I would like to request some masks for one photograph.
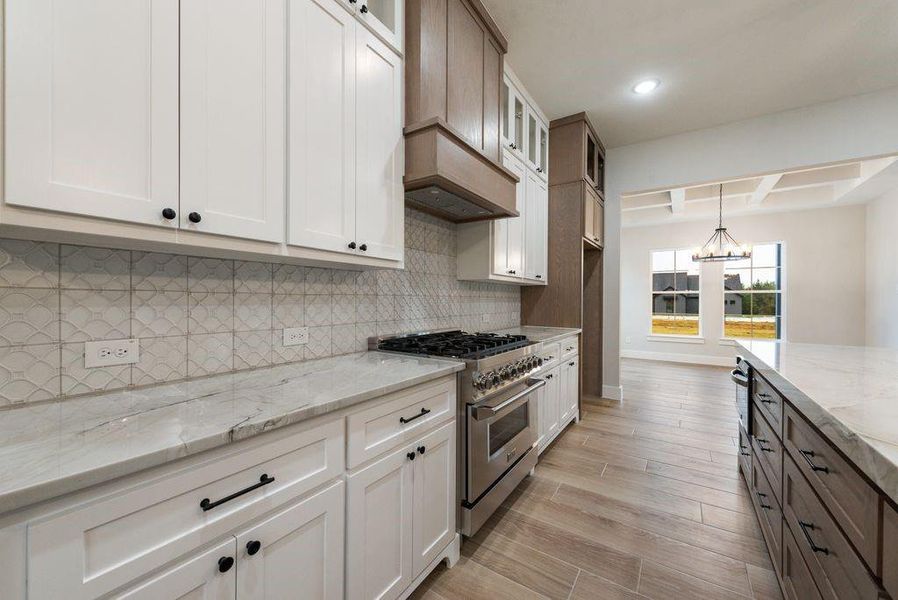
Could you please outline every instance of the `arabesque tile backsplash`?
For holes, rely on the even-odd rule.
[[[519,325],[520,295],[518,287],[457,281],[456,276],[456,225],[407,209],[405,271],[349,271],[3,239],[0,243],[0,406],[176,380],[367,350],[367,338],[374,335],[446,327],[485,331]],[[127,338],[140,338],[139,364],[89,369],[84,368],[84,342]],[[309,326],[309,344],[286,347],[281,343],[283,327]]]

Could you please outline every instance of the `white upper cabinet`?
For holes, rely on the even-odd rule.
[[[335,0],[294,0],[291,9],[289,65],[290,69],[289,143],[288,244],[393,260],[402,259],[404,232],[402,106],[402,62],[399,56],[366,28],[360,24]]]
[[[501,93],[501,136],[504,147],[510,149],[518,158],[524,158],[525,144],[525,122],[526,102],[521,92],[506,74],[503,78]]]
[[[284,198],[285,130],[286,0],[181,0],[181,228],[259,240],[284,241]]]
[[[548,193],[547,184],[536,172],[528,170],[525,185],[525,229],[524,236],[525,242],[524,275],[525,279],[547,282],[547,248],[548,220]]]
[[[402,259],[403,241],[404,206],[402,178],[404,166],[402,126],[403,65],[401,59],[389,48],[364,28],[357,27],[356,89],[357,93],[356,112],[356,242],[363,255],[389,259]]]
[[[178,0],[11,0],[6,0],[5,123],[5,202],[9,204],[147,224],[177,226],[177,221],[163,218],[163,209],[178,210]]]
[[[355,236],[356,160],[356,21],[349,12],[333,0],[293,0],[289,7],[289,88],[288,243],[333,251],[352,252],[349,246]]]
[[[403,34],[404,30],[403,17],[403,0],[347,0],[351,6],[357,6],[362,21],[397,52],[403,53]]]

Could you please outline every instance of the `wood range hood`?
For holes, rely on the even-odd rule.
[[[519,216],[514,199],[518,177],[501,165],[500,130],[500,92],[507,41],[480,0],[406,0],[406,84],[405,169],[404,184],[406,203],[450,221],[466,222]]]

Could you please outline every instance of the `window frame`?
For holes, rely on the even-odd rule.
[[[654,248],[649,250],[648,257],[648,267],[649,293],[651,297],[649,316],[649,338],[662,338],[672,340],[703,340],[703,295],[701,291],[703,276],[703,270],[701,262],[691,260],[693,249],[689,248]],[[697,296],[699,304],[696,316],[699,330],[694,334],[672,333],[655,333],[653,329],[654,325],[654,296],[672,292],[654,292],[654,281],[653,254],[671,251],[674,255],[674,275],[677,271],[676,256],[677,252],[685,252],[690,256],[690,263],[695,261],[698,266],[698,290],[674,290],[673,295],[680,294],[693,294]],[[675,317],[679,313],[670,313]],[[680,316],[692,316],[684,313]],[[673,279],[676,281],[676,274]]]
[[[739,340],[756,341],[766,341],[775,342],[787,340],[786,317],[785,305],[787,281],[786,256],[786,243],[781,241],[752,242],[752,248],[759,246],[779,245],[779,264],[774,267],[757,267],[758,270],[765,269],[779,269],[779,278],[780,286],[776,291],[764,290],[749,290],[735,291],[726,289],[727,263],[723,262],[723,268],[721,272],[722,311],[721,320],[721,341],[734,343]],[[752,337],[735,337],[726,335],[726,319],[727,315],[725,305],[727,295],[734,293],[748,294],[765,293],[779,294],[779,303],[781,308],[779,316],[779,337],[770,338]],[[757,269],[754,265],[754,252],[753,250],[749,269],[752,273]],[[753,321],[755,315],[750,315]]]

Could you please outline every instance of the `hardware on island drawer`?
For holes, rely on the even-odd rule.
[[[814,451],[810,450],[803,450],[799,449],[799,452],[805,460],[810,468],[814,471],[829,474],[829,468],[825,466],[820,466],[815,464],[812,460],[816,455]]]
[[[208,511],[230,501],[275,481],[275,477],[270,477],[266,474],[263,474],[258,482],[241,490],[227,496],[217,501],[213,501],[208,498],[204,498],[199,504],[203,511]]]
[[[406,424],[411,422],[430,413],[431,411],[425,408],[421,408],[420,412],[409,418],[404,417],[400,417],[399,421],[403,424]]]
[[[759,504],[762,509],[769,510],[773,508],[771,505],[763,503],[766,501],[763,499],[767,498],[767,494],[760,492],[756,492],[759,502]]]
[[[814,524],[802,521],[798,521],[799,526],[813,552],[829,555],[829,548],[817,546],[810,535],[810,531],[814,531],[816,528]]]

